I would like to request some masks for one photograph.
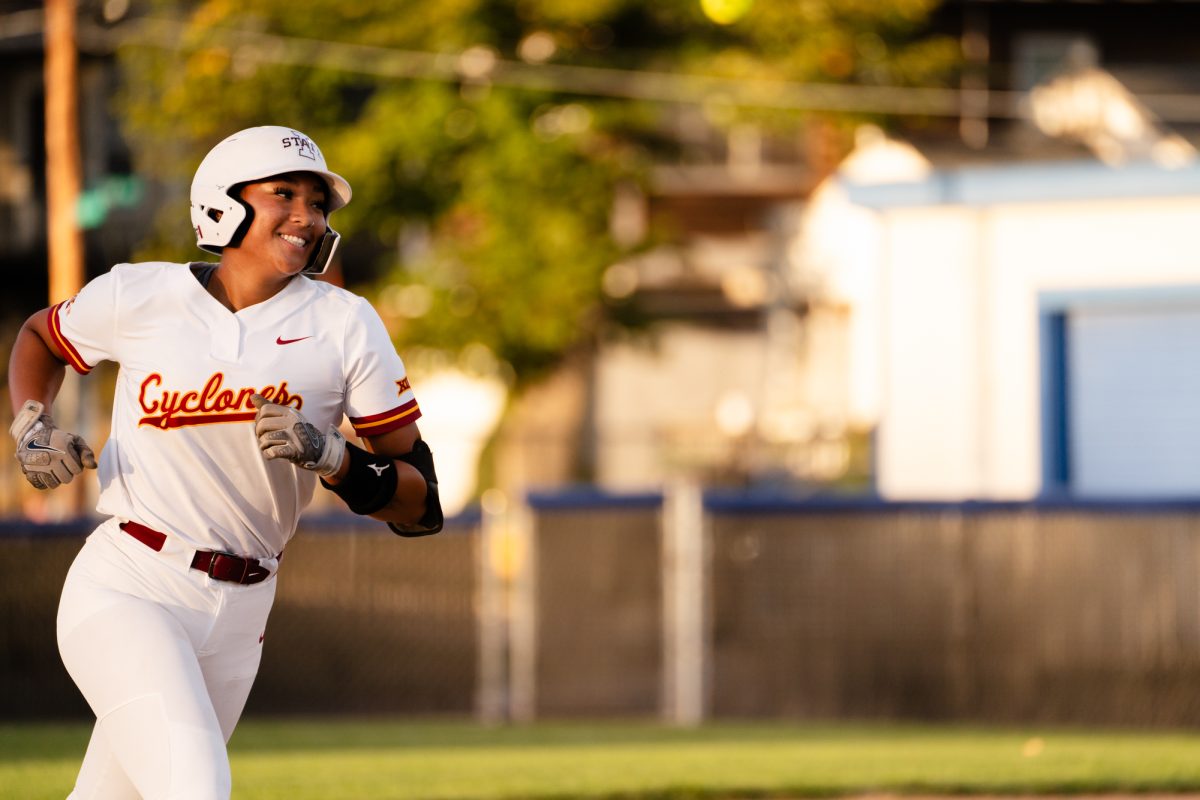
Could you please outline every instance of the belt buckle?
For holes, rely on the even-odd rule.
[[[222,580],[240,583],[244,582],[250,568],[250,564],[249,560],[236,554],[224,551],[214,551],[208,566],[207,573],[209,577],[215,580]],[[237,578],[229,577],[221,577],[213,574],[220,558],[222,557],[234,560],[240,563],[241,567],[241,573]]]

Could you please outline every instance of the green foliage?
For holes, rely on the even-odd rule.
[[[123,120],[143,172],[176,187],[140,257],[195,258],[187,222],[185,188],[203,152],[230,132],[256,124],[283,124],[306,131],[320,143],[332,168],[349,178],[356,200],[331,220],[346,238],[344,259],[347,281],[374,294],[401,348],[428,347],[450,352],[483,344],[523,382],[534,378],[574,347],[592,339],[605,317],[601,275],[623,253],[607,227],[614,186],[641,179],[652,160],[672,157],[671,106],[598,98],[562,85],[544,90],[510,88],[457,72],[464,50],[488,60],[691,73],[744,79],[930,83],[948,74],[957,55],[953,42],[919,35],[936,0],[741,0],[727,25],[707,19],[700,0],[446,0],[436,3],[385,0],[311,0],[300,7],[290,0],[155,0],[150,18],[178,20],[182,28],[132,41],[121,49]],[[751,117],[779,131],[797,130],[800,114],[725,107],[708,119],[718,127]]]

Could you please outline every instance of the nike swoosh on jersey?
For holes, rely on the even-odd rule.
[[[281,337],[277,337],[276,344],[280,345],[284,345],[302,341],[312,337],[310,336],[301,337],[292,339],[284,339]]]
[[[37,443],[38,442],[31,442],[26,445],[26,449],[30,450],[50,452],[62,454],[64,451],[59,449]]]

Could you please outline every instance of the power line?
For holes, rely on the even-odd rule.
[[[722,103],[735,106],[805,111],[854,112],[911,115],[960,116],[963,93],[951,88],[849,85],[739,79],[660,72],[549,64],[535,64],[499,58],[484,48],[472,48],[460,53],[435,53],[275,35],[254,31],[224,28],[213,30],[205,45],[229,49],[231,58],[246,64],[263,63],[322,68],[386,78],[478,82],[513,88],[686,104]],[[186,27],[180,22],[159,18],[145,18],[108,29],[92,26],[80,39],[92,47],[110,49],[129,44],[183,50]],[[1018,107],[1023,92],[988,92],[993,116],[1023,116]]]
[[[851,112],[915,116],[961,117],[967,109],[973,117],[983,113],[989,118],[1028,119],[1028,93],[1024,91],[905,86],[874,86],[726,78],[675,73],[535,63],[499,58],[485,48],[472,48],[460,53],[437,53],[277,35],[244,29],[221,28],[212,30],[203,46],[225,48],[236,61],[245,64],[280,64],[333,70],[397,80],[475,81],[513,88],[692,105],[712,104],[797,111]],[[109,27],[81,24],[78,34],[81,49],[91,52],[110,52],[125,44],[177,50],[195,46],[195,36],[182,21],[149,16]],[[1200,123],[1200,96],[1185,93],[1137,94],[1138,100],[1164,123]],[[0,40],[40,33],[40,9],[0,16]]]

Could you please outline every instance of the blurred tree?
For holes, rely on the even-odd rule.
[[[180,21],[169,41],[144,37],[122,47],[122,118],[143,171],[185,186],[201,155],[225,134],[255,124],[288,124],[311,134],[322,146],[331,165],[348,178],[358,199],[333,219],[346,238],[346,274],[351,283],[375,282],[378,305],[406,353],[422,345],[448,353],[489,352],[523,382],[535,378],[591,333],[603,315],[602,272],[622,254],[608,229],[613,190],[621,180],[638,180],[650,162],[668,157],[676,145],[663,122],[662,105],[599,97],[560,81],[551,88],[535,89],[488,80],[496,63],[628,69],[631,87],[649,70],[739,79],[934,85],[949,79],[958,55],[954,39],[924,36],[922,26],[939,0],[446,0],[439,3],[387,0],[205,0],[185,3],[155,0],[151,17]],[[170,207],[141,257],[187,258],[194,253],[182,209]],[[710,125],[730,125],[747,116],[794,134],[802,118],[797,112],[743,110],[727,102],[705,107]],[[377,66],[384,61],[412,77],[380,77]]]

